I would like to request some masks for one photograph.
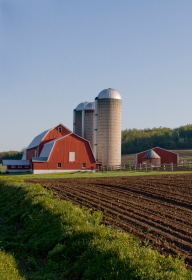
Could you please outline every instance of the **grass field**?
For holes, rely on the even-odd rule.
[[[187,173],[191,173],[192,171],[122,171],[118,170],[120,171],[115,171],[95,172],[80,172],[82,171],[74,172],[53,173],[47,174],[28,174],[30,173],[25,174],[21,173],[7,174],[1,174],[0,177],[18,179],[43,178],[41,179],[51,179],[72,178],[92,178],[109,177],[130,176],[155,175],[166,174],[170,174]]]
[[[0,173],[5,173],[7,168],[5,167],[7,166],[3,166],[1,163],[0,165]]]

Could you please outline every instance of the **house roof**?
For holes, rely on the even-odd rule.
[[[155,151],[151,149],[151,150],[148,151],[143,157],[143,159],[157,158],[161,158],[160,157]]]
[[[25,165],[29,165],[29,163],[30,165],[29,160],[13,160],[9,159],[7,160],[2,160],[3,165],[20,165],[24,166]]]

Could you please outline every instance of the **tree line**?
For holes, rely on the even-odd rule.
[[[23,155],[23,151],[20,152],[16,151],[6,151],[8,152],[4,151],[6,152],[0,152],[0,164],[2,164],[2,160],[5,159],[14,159],[19,160],[21,159]]]
[[[171,129],[166,127],[162,127],[149,129],[150,128],[144,129],[127,129],[122,131],[122,154],[136,153],[150,149],[158,146],[159,147],[172,150],[177,149],[192,149],[192,123],[187,125],[178,127],[179,128]]]
[[[150,128],[142,129],[126,129],[122,131],[122,154],[127,154],[136,153],[150,149],[155,147],[159,147],[172,150],[176,149],[192,149],[192,123],[187,125],[178,127],[179,128],[171,129],[166,127],[162,127],[149,129]],[[23,154],[24,148],[21,152],[16,151],[0,152],[0,163],[2,163],[2,159],[21,159]]]

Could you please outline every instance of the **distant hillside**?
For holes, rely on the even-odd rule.
[[[122,131],[122,154],[126,154],[137,153],[158,146],[165,149],[173,150],[178,149],[178,150],[183,149],[192,149],[192,124],[187,124],[189,125],[179,127],[174,129],[172,129],[165,127],[161,127],[157,128],[138,130],[140,129],[127,129]]]

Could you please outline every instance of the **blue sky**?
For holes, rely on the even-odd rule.
[[[93,101],[100,91],[106,88],[114,88],[121,94],[123,103],[122,118],[122,129],[136,128],[138,129],[158,127],[168,127],[173,128],[192,123],[192,19],[192,0],[99,0],[95,1],[87,0],[16,0],[0,0],[0,102],[1,116],[0,129],[1,133],[0,144],[0,151],[20,150],[26,147],[36,135],[61,123],[72,130],[73,118],[73,109],[80,103],[84,101]]]

